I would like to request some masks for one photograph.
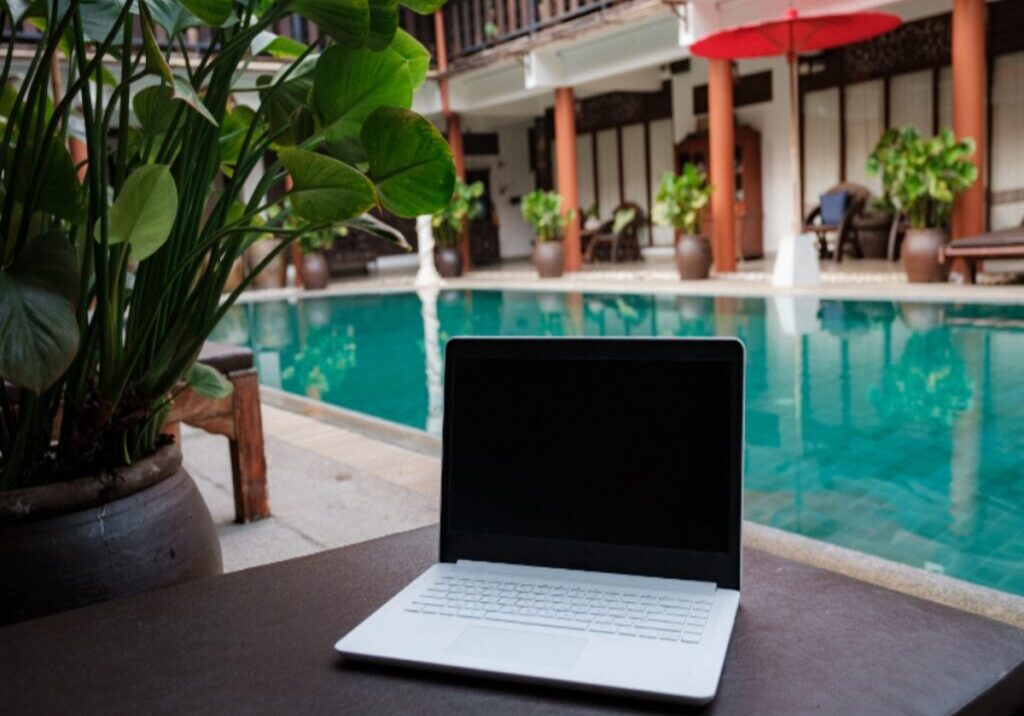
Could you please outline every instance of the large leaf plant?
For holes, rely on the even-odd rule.
[[[711,197],[713,190],[704,171],[691,163],[686,163],[680,175],[667,172],[662,175],[652,214],[652,220],[660,225],[671,226],[682,234],[695,235],[700,233],[702,218]]]
[[[408,109],[428,70],[428,52],[398,27],[398,4],[373,0],[0,0],[0,27],[8,39],[23,22],[35,25],[42,34],[27,62],[16,57],[14,41],[0,49],[0,373],[0,489],[13,489],[111,471],[152,454],[162,442],[161,429],[184,382],[209,395],[225,393],[224,379],[195,364],[203,341],[253,276],[226,297],[221,295],[233,264],[251,242],[268,231],[292,239],[330,227],[349,226],[393,236],[366,213],[378,206],[405,217],[432,213],[451,199],[454,175],[450,151],[435,127]],[[292,13],[317,23],[322,39],[310,46],[269,32]],[[186,34],[205,27],[211,40],[199,54],[187,45]],[[443,0],[400,0],[417,13],[434,12]],[[85,149],[76,163],[68,141]],[[270,192],[290,177],[287,193]]]
[[[895,208],[905,214],[912,229],[945,228],[949,225],[955,196],[972,185],[977,180],[977,168],[971,158],[975,150],[975,143],[971,138],[957,139],[951,129],[944,128],[936,136],[926,139],[921,137],[916,128],[910,126],[901,128],[891,128],[884,133],[867,161],[867,169],[870,174],[880,174],[885,194]]]

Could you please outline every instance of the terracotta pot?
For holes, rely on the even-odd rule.
[[[456,247],[443,247],[437,249],[434,254],[435,264],[439,274],[444,278],[460,277],[463,273],[463,263],[461,255]]]
[[[675,246],[675,258],[680,278],[684,280],[699,280],[708,278],[712,261],[711,247],[706,237],[688,234],[681,234]]]
[[[939,249],[948,242],[948,231],[941,229],[908,229],[901,248],[901,254],[903,265],[908,281],[913,283],[944,282],[949,278],[949,264],[939,263]]]
[[[207,507],[192,480],[181,464],[181,453],[177,446],[167,445],[152,456],[113,473],[16,491],[0,492],[0,625],[220,574],[222,570],[222,554],[216,530]]]
[[[556,278],[562,276],[564,269],[564,253],[561,241],[538,241],[533,254],[533,260],[541,278]]]
[[[282,251],[255,277],[250,285],[254,288],[264,289],[271,288],[283,288],[286,284],[286,266],[285,251]],[[254,268],[282,242],[278,238],[264,238],[253,243],[246,251],[249,267]]]
[[[327,261],[323,254],[318,250],[308,254],[303,254],[300,269],[303,287],[308,290],[314,290],[323,289],[328,286],[330,275]]]

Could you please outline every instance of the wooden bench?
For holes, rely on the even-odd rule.
[[[217,400],[202,398],[188,388],[176,397],[165,431],[174,435],[180,444],[180,423],[184,423],[214,434],[225,435],[229,440],[235,507],[235,522],[244,523],[270,516],[267,485],[267,475],[257,373],[254,367],[252,351],[247,348],[207,341],[199,357],[200,362],[217,369],[229,379],[235,388],[231,396]]]
[[[940,261],[962,259],[965,266],[965,282],[973,284],[976,280],[979,261],[987,259],[1024,259],[1024,222],[1020,227],[990,232],[971,237],[955,239],[940,250]]]

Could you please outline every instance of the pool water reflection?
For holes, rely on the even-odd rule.
[[[253,348],[263,384],[439,434],[440,430],[443,344],[454,335],[739,336],[748,347],[745,517],[762,523],[1011,592],[1024,595],[1024,307],[821,300],[807,297],[746,298],[479,291],[447,291],[439,293],[395,293],[253,303],[232,308],[213,338]],[[652,390],[651,401],[674,399]]]

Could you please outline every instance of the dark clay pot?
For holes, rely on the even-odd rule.
[[[682,234],[676,243],[675,250],[675,258],[680,277],[684,280],[693,280],[708,279],[712,260],[710,244],[705,237],[687,234]]]
[[[435,250],[435,265],[440,275],[444,278],[452,278],[461,276],[463,273],[463,263],[461,255],[457,248],[453,247],[444,247]]]
[[[221,548],[212,518],[192,479],[182,467],[180,448],[170,445],[131,466],[105,475],[0,494],[0,626],[81,606],[220,574],[222,570]]]
[[[556,278],[562,276],[564,269],[564,253],[561,241],[538,241],[534,250],[533,259],[536,267],[541,278]]]
[[[949,264],[939,263],[939,250],[948,242],[948,233],[942,229],[908,229],[901,248],[901,254],[903,265],[908,281],[913,283],[946,282],[949,274]]]
[[[300,268],[303,288],[310,290],[324,289],[328,286],[330,275],[327,260],[319,250],[312,253],[303,255]]]

